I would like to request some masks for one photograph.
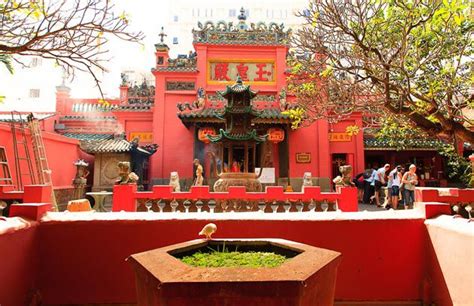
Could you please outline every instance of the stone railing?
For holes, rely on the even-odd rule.
[[[313,211],[318,212],[339,210],[344,211],[357,211],[357,188],[341,188],[336,192],[321,192],[320,187],[305,187],[302,192],[285,192],[281,186],[267,186],[265,192],[246,192],[244,187],[230,187],[228,192],[210,192],[208,186],[193,186],[189,192],[173,192],[171,186],[154,186],[151,192],[137,192],[137,185],[114,185],[112,211],[127,211],[131,212],[140,211],[167,212],[213,212],[217,213],[235,211],[235,212],[262,211],[266,213],[297,212],[306,212]]]

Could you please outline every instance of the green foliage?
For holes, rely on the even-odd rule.
[[[456,134],[456,138],[462,138],[466,141],[474,142],[474,135],[467,126],[474,126],[474,120],[466,116],[465,108],[474,108],[471,90],[474,85],[474,74],[472,69],[474,21],[470,16],[471,12],[468,0],[425,0],[417,1],[371,0],[349,1],[325,0],[312,0],[308,6],[309,14],[301,14],[307,20],[302,30],[297,30],[293,43],[298,56],[289,62],[290,67],[299,66],[296,70],[302,77],[290,76],[288,88],[293,90],[299,104],[309,113],[328,114],[339,113],[338,107],[343,108],[342,112],[360,109],[364,110],[373,109],[380,115],[381,109],[378,103],[382,102],[383,109],[394,114],[401,114],[426,131],[444,137],[448,134]],[[331,90],[326,97],[318,98],[318,94],[324,96],[324,91],[315,92],[307,83],[327,82],[333,78],[337,80],[350,80],[354,83],[357,102],[353,108],[344,103],[339,105],[330,99]],[[380,98],[361,101],[361,96],[367,95],[358,88],[370,89],[372,96]],[[310,121],[315,116],[306,116]]]
[[[204,252],[197,252],[189,256],[186,256],[181,259],[184,263],[197,267],[250,267],[254,268],[263,267],[276,267],[281,265],[287,258],[284,256],[276,254],[272,252],[242,252],[234,251],[230,252],[225,248],[220,252],[213,249],[210,253]]]
[[[452,144],[444,144],[439,147],[438,151],[440,155],[447,158],[447,168],[448,176],[450,179],[459,181],[467,187],[473,187],[474,176],[472,174],[471,163],[464,157],[459,155]]]
[[[382,120],[382,126],[376,134],[376,138],[380,141],[386,141],[390,147],[394,147],[397,150],[402,150],[413,146],[413,141],[425,141],[429,136],[420,129],[411,125],[398,116],[388,116]],[[447,163],[447,167],[446,171],[449,178],[454,181],[458,181],[462,183],[466,186],[472,186],[474,180],[474,176],[472,176],[471,163],[465,158],[457,153],[453,145],[442,141],[439,141],[434,144],[440,155],[446,158]]]

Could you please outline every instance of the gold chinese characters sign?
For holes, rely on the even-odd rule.
[[[330,142],[347,142],[351,141],[351,135],[347,134],[349,133],[340,132],[342,133],[335,132],[333,133],[328,133]]]
[[[153,134],[150,132],[130,132],[129,140],[131,141],[135,138],[139,138],[139,142],[142,143],[152,143],[153,139]]]
[[[244,82],[259,84],[270,84],[275,83],[275,65],[273,61],[263,60],[210,60],[208,63],[208,83],[212,84],[231,83],[235,82],[235,81],[239,75]]]
[[[311,161],[311,154],[310,152],[306,152],[304,153],[296,153],[296,163],[310,163]]]

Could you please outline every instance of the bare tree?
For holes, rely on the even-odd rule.
[[[469,16],[468,1],[414,0],[408,1],[378,0],[312,0],[307,9],[298,14],[306,20],[304,26],[294,35],[293,42],[296,52],[292,65],[294,73],[290,77],[290,87],[296,94],[299,104],[308,112],[307,121],[325,116],[336,119],[354,111],[374,112],[378,114],[389,112],[402,115],[429,134],[452,140],[460,139],[474,143],[474,119],[465,112],[473,108],[472,83],[472,35],[473,23]],[[343,104],[339,96],[346,96],[351,92],[356,99],[346,98]]]
[[[68,76],[74,77],[76,70],[89,73],[93,78],[102,94],[97,71],[107,71],[105,64],[108,59],[106,55],[108,51],[105,47],[111,36],[130,42],[139,42],[143,37],[143,32],[133,32],[129,30],[129,21],[125,13],[118,13],[114,11],[114,5],[108,0],[76,0],[72,1],[40,0],[0,0],[0,60],[11,70],[11,60],[23,63],[22,56],[37,56],[47,59],[51,59],[64,68]]]

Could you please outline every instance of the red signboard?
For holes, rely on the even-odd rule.
[[[208,62],[208,82],[232,82],[236,80],[239,75],[244,82],[249,82],[268,83],[275,82],[274,62],[268,61],[260,61],[244,60],[240,61],[236,60],[228,61],[223,60],[221,61],[216,60]]]

